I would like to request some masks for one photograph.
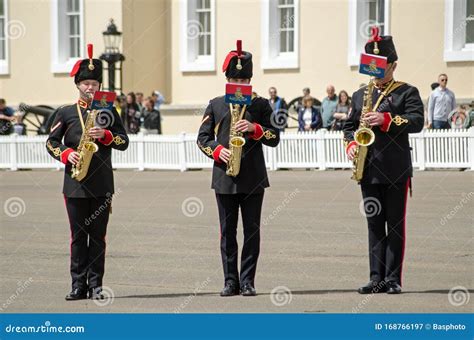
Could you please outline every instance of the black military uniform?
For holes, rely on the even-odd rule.
[[[409,84],[397,82],[392,79],[381,88],[375,88],[373,94],[373,111],[384,112],[384,121],[382,125],[373,127],[375,135],[375,140],[368,150],[361,187],[369,233],[370,282],[366,286],[359,288],[359,294],[379,292],[397,293],[401,292],[402,274],[402,267],[405,243],[405,221],[407,197],[408,190],[411,186],[411,178],[413,174],[408,134],[421,131],[424,123],[423,106],[418,90]],[[353,133],[359,126],[365,86],[354,93],[352,97],[352,109],[343,129],[348,151],[355,143]],[[366,44],[365,49],[368,54],[379,54],[387,57],[388,64],[393,64],[398,59],[392,37],[388,36],[379,37],[378,33]]]
[[[264,191],[269,185],[263,152],[262,144],[273,147],[279,143],[279,131],[271,125],[272,109],[267,100],[254,94],[243,118],[255,124],[255,132],[243,135],[246,140],[242,154],[240,172],[235,178],[226,174],[227,165],[218,158],[222,148],[229,148],[229,139],[231,119],[229,106],[223,96],[212,99],[205,112],[199,132],[197,143],[202,152],[214,160],[212,179],[212,187],[215,191],[219,213],[221,236],[221,251],[225,280],[225,286],[220,295],[227,296],[239,294],[239,282],[242,295],[255,295],[254,282],[260,246],[260,220]],[[227,57],[223,67],[227,78],[248,79],[252,78],[252,56],[249,52],[231,51]],[[240,278],[237,265],[238,259],[238,248],[236,235],[237,229],[239,206],[242,213],[244,236],[244,243],[242,251]]]
[[[129,141],[119,116],[115,109],[109,112],[100,112],[96,121],[96,125],[101,126],[105,129],[105,137],[95,141],[99,149],[93,156],[86,177],[79,182],[71,177],[72,164],[68,161],[68,157],[71,152],[76,151],[83,133],[83,128],[79,115],[82,115],[82,122],[85,122],[89,113],[88,103],[80,99],[76,104],[61,107],[54,113],[55,117],[46,145],[48,153],[57,160],[65,164],[63,192],[71,230],[71,256],[70,269],[72,280],[72,291],[65,299],[74,300],[86,298],[88,290],[90,298],[101,298],[101,287],[104,274],[105,252],[106,243],[105,238],[114,187],[111,159],[111,152],[112,148],[123,150],[127,149]],[[93,59],[90,51],[90,59],[80,60],[71,73],[77,84],[84,80],[95,80],[102,83],[102,62],[97,59]],[[90,70],[88,65],[92,62],[94,69]]]

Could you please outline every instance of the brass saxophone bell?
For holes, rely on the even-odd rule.
[[[354,135],[354,139],[359,146],[370,146],[375,140],[375,135],[372,129],[367,128],[365,127],[361,127],[356,131]]]

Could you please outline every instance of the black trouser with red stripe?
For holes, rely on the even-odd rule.
[[[80,288],[84,290],[102,286],[102,282],[104,274],[105,256],[106,243],[105,239],[110,208],[111,198],[106,197],[90,198],[69,198],[65,197],[66,207],[69,219],[71,234],[71,244],[70,271],[72,279],[72,289]]]
[[[261,212],[264,193],[259,194],[216,194],[219,214],[221,233],[221,252],[225,282],[232,282],[239,285],[238,258],[237,229],[239,209],[241,208],[244,236],[244,243],[242,249],[240,279],[240,287],[248,283],[254,285],[257,264],[260,248],[260,226]]]
[[[404,255],[405,241],[405,227],[407,195],[409,184],[409,179],[405,182],[392,184],[361,184],[362,194],[364,201],[365,212],[368,224],[369,257],[370,269],[370,279],[378,282],[383,281],[394,281],[402,285],[402,268]]]

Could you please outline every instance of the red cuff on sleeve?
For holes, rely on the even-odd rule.
[[[74,149],[70,148],[67,149],[61,153],[60,157],[63,164],[67,164],[68,162],[68,157],[71,152],[74,152]]]
[[[251,135],[250,133],[249,137],[255,140],[259,140],[263,135],[263,129],[261,125],[257,123],[254,123],[255,130]]]
[[[384,121],[382,125],[380,127],[381,131],[386,132],[388,131],[392,120],[391,114],[388,112],[384,112]]]
[[[352,146],[356,146],[357,144],[357,142],[355,141],[351,141],[346,147],[346,153],[347,155],[349,151]]]
[[[215,150],[214,149],[212,156],[213,154],[213,158],[217,163],[221,163],[222,162],[219,157],[221,150],[225,147],[221,145],[218,145]]]
[[[98,139],[102,144],[107,145],[111,144],[112,140],[113,142],[113,136],[109,129],[108,131],[107,129],[103,131],[105,132],[105,134],[104,138]]]

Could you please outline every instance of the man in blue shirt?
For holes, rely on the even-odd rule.
[[[428,106],[428,118],[429,128],[440,129],[449,129],[448,117],[451,112],[456,108],[456,102],[454,93],[447,88],[447,84],[448,78],[446,74],[440,74],[438,80],[440,85],[435,89],[434,89],[430,96]]]
[[[330,129],[334,120],[333,115],[336,111],[336,107],[338,103],[338,98],[335,93],[335,89],[333,85],[328,85],[326,89],[327,95],[323,100],[321,106],[321,112],[323,123],[323,128]]]

